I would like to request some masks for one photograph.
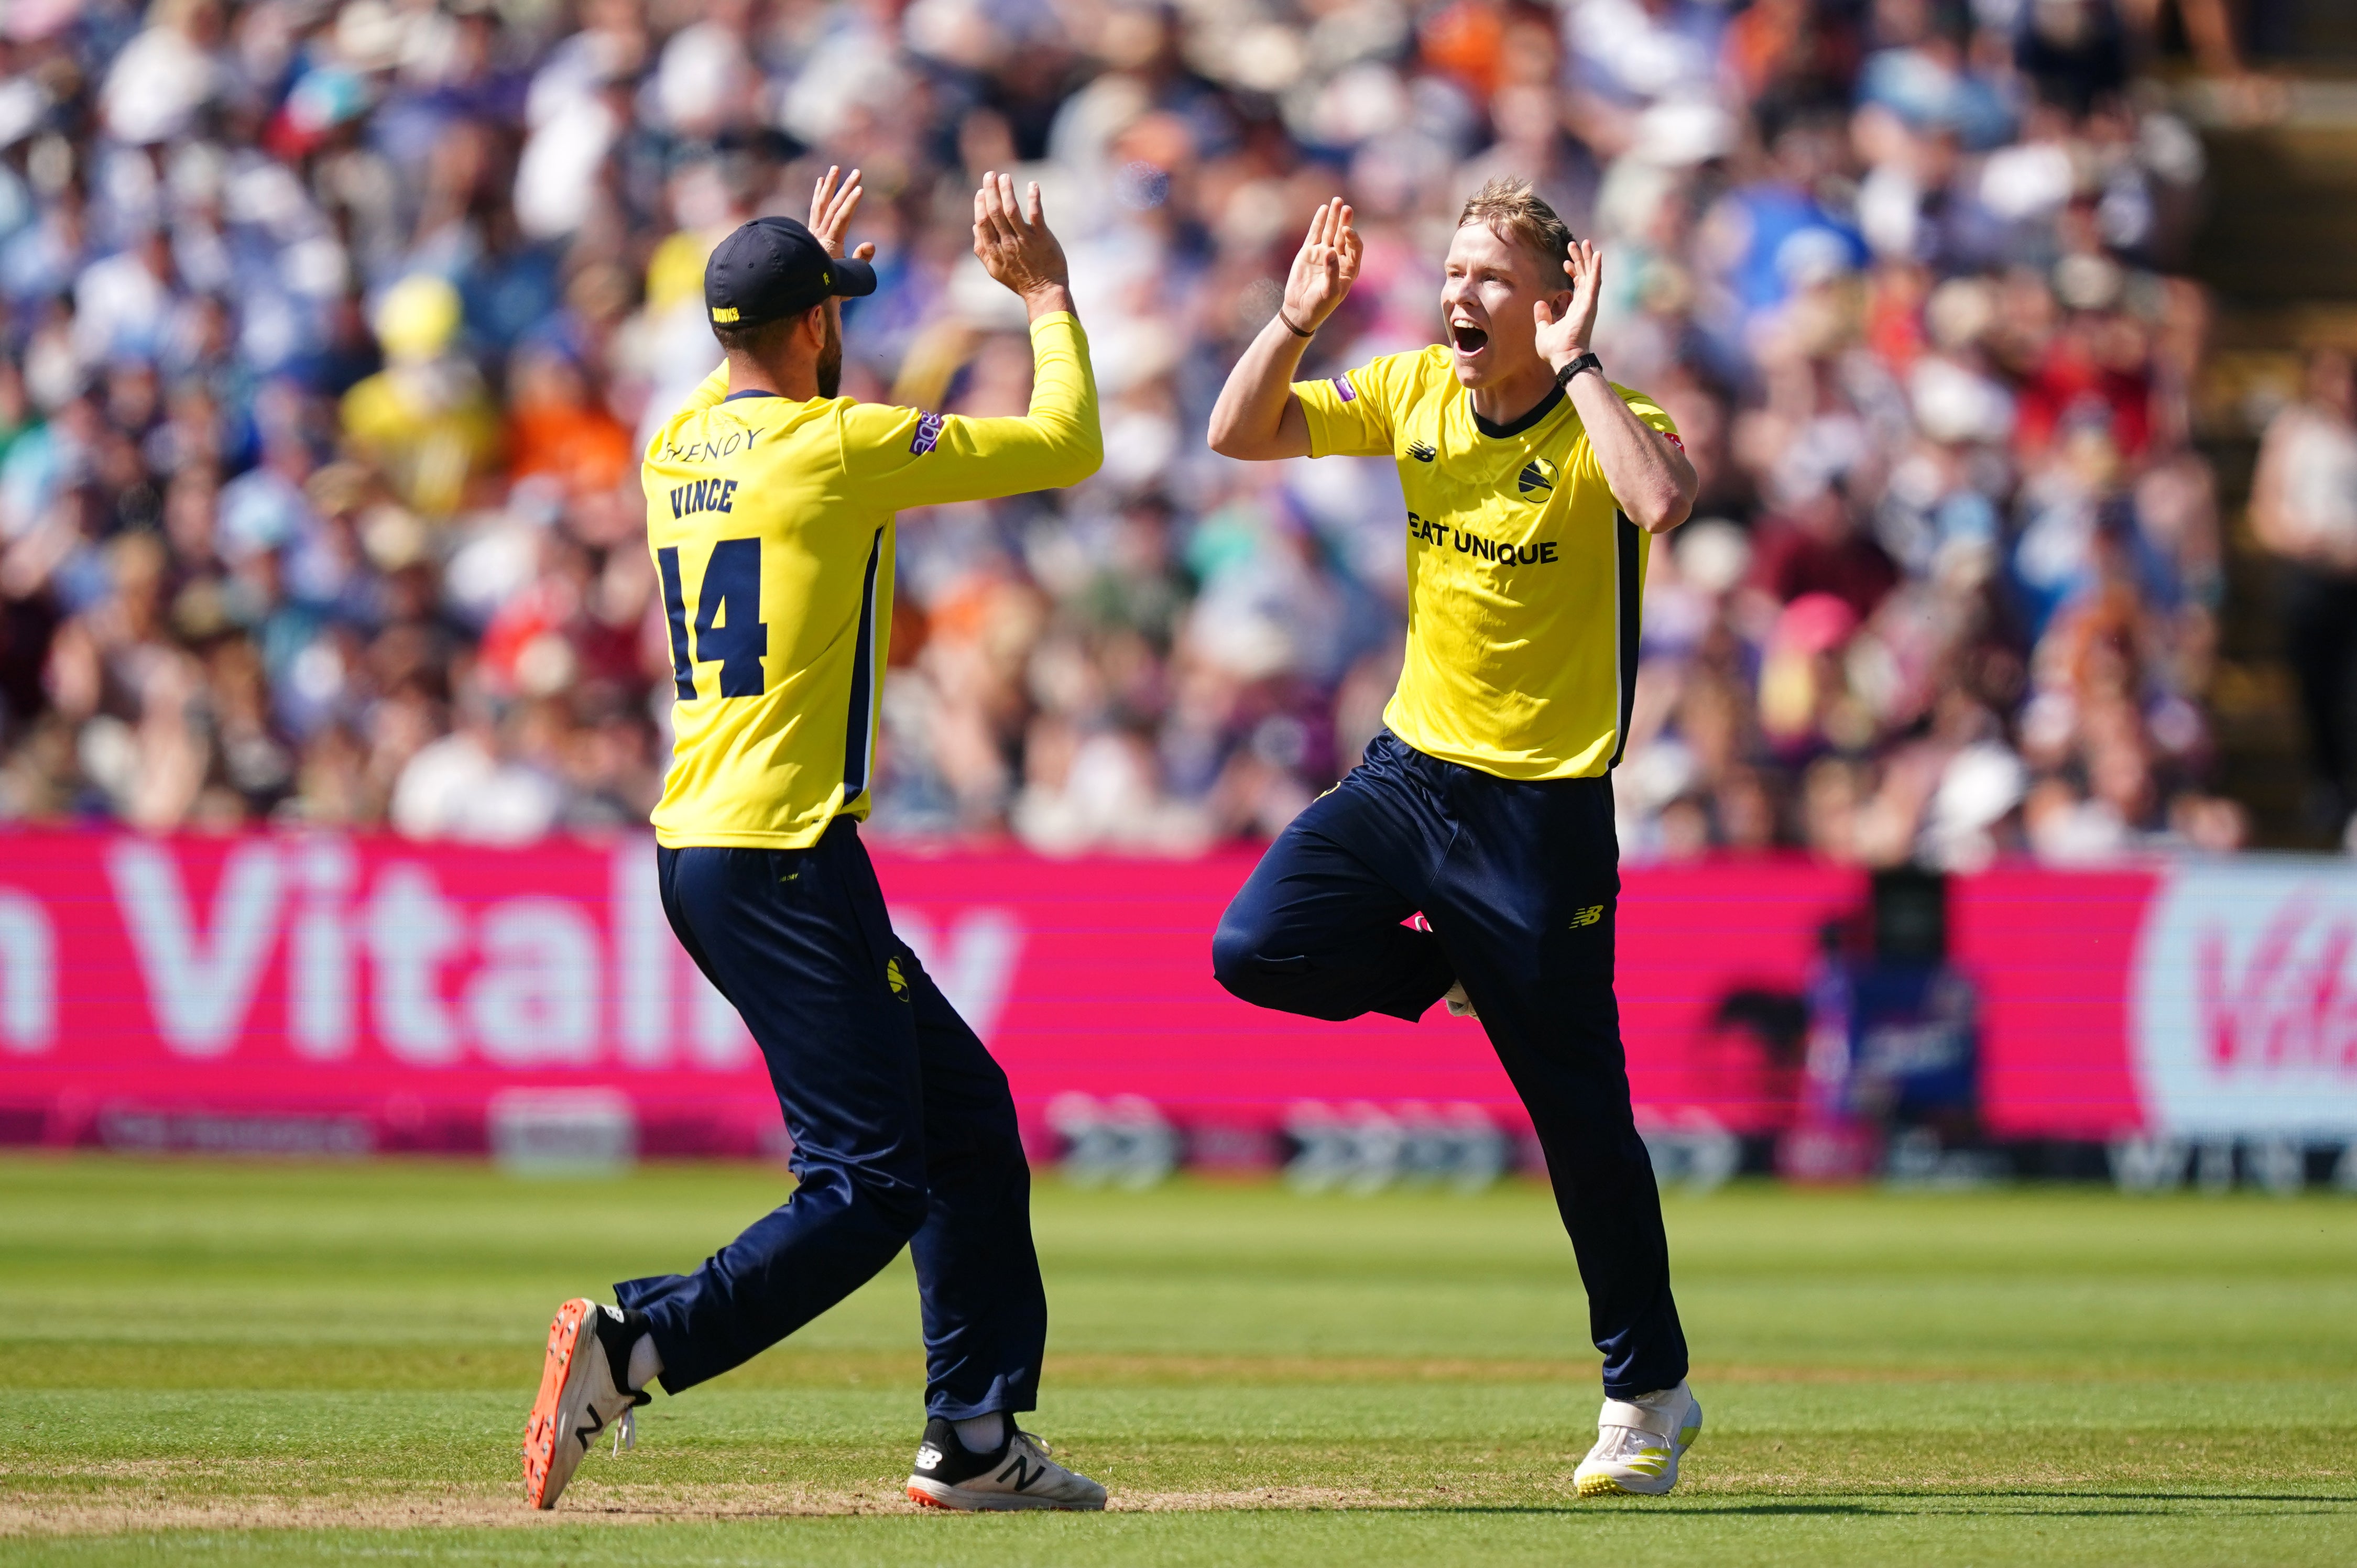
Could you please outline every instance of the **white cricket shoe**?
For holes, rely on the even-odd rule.
[[[651,1395],[626,1388],[629,1348],[646,1329],[646,1315],[576,1298],[561,1305],[550,1327],[542,1383],[526,1427],[522,1455],[529,1504],[538,1509],[553,1509],[578,1465],[599,1435],[611,1429],[617,1452],[635,1445],[634,1408],[650,1402]]]
[[[1005,1511],[1028,1509],[1096,1510],[1103,1509],[1108,1496],[1103,1486],[1052,1461],[1048,1445],[1035,1435],[1016,1430],[1010,1418],[1006,1440],[992,1454],[975,1454],[963,1446],[949,1421],[936,1417],[929,1422],[906,1487],[910,1499],[921,1505],[962,1511]]]
[[[1629,1401],[1606,1399],[1599,1414],[1598,1441],[1574,1473],[1578,1496],[1587,1498],[1615,1493],[1656,1497],[1670,1492],[1677,1482],[1679,1459],[1697,1438],[1702,1426],[1702,1410],[1684,1380],[1678,1385]]]

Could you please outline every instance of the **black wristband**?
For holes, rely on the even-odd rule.
[[[1567,386],[1574,378],[1584,371],[1592,370],[1602,375],[1601,360],[1593,350],[1584,352],[1558,371],[1555,377],[1555,383],[1559,388]]]
[[[1314,338],[1316,328],[1305,329],[1296,325],[1280,306],[1275,314],[1275,318],[1283,324],[1293,335],[1305,339]]]

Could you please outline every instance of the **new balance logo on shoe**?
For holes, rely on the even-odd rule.
[[[617,1454],[635,1444],[634,1408],[651,1402],[648,1393],[621,1386],[630,1346],[644,1329],[645,1316],[576,1297],[561,1305],[550,1327],[540,1390],[526,1424],[522,1455],[527,1499],[534,1509],[552,1509],[599,1434],[612,1432]]]
[[[1047,1446],[1032,1434],[1018,1430],[1008,1433],[1003,1446],[980,1454],[963,1446],[950,1420],[933,1416],[919,1446],[916,1467],[906,1484],[909,1498],[920,1505],[967,1511],[1052,1509],[1093,1510],[1104,1507],[1104,1488],[1050,1459]]]

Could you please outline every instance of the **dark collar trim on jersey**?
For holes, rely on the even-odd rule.
[[[1494,424],[1475,412],[1471,415],[1480,435],[1493,439],[1505,439],[1518,435],[1534,427],[1549,415],[1565,398],[1564,389],[1559,385],[1551,389],[1546,397],[1519,418],[1503,424]],[[1471,399],[1469,392],[1469,412]]]
[[[763,389],[747,389],[726,394],[723,401],[735,401],[747,398],[777,397],[783,395],[778,392]]]

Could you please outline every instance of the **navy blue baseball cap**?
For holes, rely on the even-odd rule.
[[[716,327],[753,326],[799,314],[832,296],[857,297],[872,294],[877,285],[874,268],[863,260],[832,257],[804,224],[790,218],[763,216],[738,227],[717,246],[705,266],[705,289],[709,319]]]

